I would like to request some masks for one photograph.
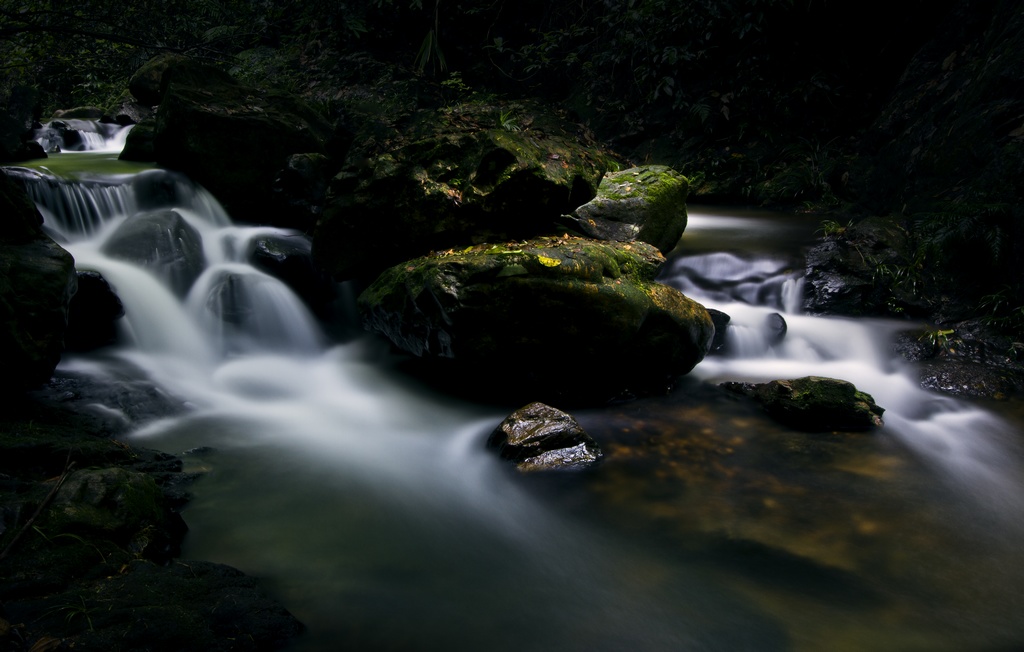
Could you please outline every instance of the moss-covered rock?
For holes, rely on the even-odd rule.
[[[853,384],[843,380],[813,376],[787,380],[775,380],[762,384],[724,383],[727,389],[753,396],[771,417],[794,428],[810,431],[853,431],[866,430],[882,425],[883,408],[877,406],[870,395],[857,390]]]
[[[685,229],[687,221],[686,200],[688,189],[687,179],[667,166],[649,165],[605,174],[598,188],[596,197],[578,208],[568,217],[584,235],[595,238],[628,242],[639,240],[653,245],[667,255],[676,245]]]
[[[538,239],[503,245],[479,245],[420,258],[389,268],[360,295],[358,303],[366,327],[387,336],[400,349],[428,359],[447,359],[458,363],[462,380],[478,388],[494,388],[494,392],[531,390],[534,396],[568,396],[596,401],[627,392],[663,391],[675,378],[690,371],[706,355],[715,330],[706,309],[674,289],[653,281],[663,259],[655,248],[644,243],[614,243],[567,237]]]
[[[418,110],[388,133],[376,133],[369,124],[357,136],[342,171],[332,179],[325,208],[314,235],[314,254],[323,268],[339,279],[374,274],[402,260],[466,243],[496,242],[564,233],[560,217],[593,198],[604,172],[614,165],[612,159],[576,133],[576,127],[543,107],[522,103],[508,109],[480,104],[469,104],[441,110]]]

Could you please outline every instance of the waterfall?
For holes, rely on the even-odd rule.
[[[127,126],[111,123],[105,123],[93,120],[73,119],[49,121],[33,131],[32,138],[41,145],[46,153],[71,152],[107,152],[116,153],[123,150],[128,134],[134,125]]]
[[[74,255],[78,269],[99,271],[126,305],[118,344],[94,353],[66,355],[60,370],[99,376],[126,365],[180,402],[183,414],[142,423],[130,435],[132,441],[181,455],[188,469],[202,474],[184,516],[191,527],[184,555],[226,563],[268,579],[276,594],[310,629],[296,650],[370,649],[581,650],[806,652],[821,649],[963,649],[964,636],[947,645],[942,616],[929,617],[935,602],[950,610],[960,605],[881,583],[885,599],[859,606],[841,590],[803,600],[802,581],[835,577],[876,587],[890,560],[865,556],[861,567],[832,567],[786,550],[720,570],[692,551],[719,539],[693,524],[694,542],[651,541],[650,531],[689,526],[667,499],[657,505],[654,527],[638,528],[617,514],[643,510],[614,505],[625,477],[638,474],[609,447],[610,463],[589,476],[519,477],[482,445],[488,433],[508,412],[447,396],[395,370],[401,359],[368,335],[334,342],[290,285],[253,261],[257,243],[276,238],[308,244],[305,234],[286,229],[235,225],[211,195],[181,175],[158,169],[72,182],[20,169],[19,177],[44,215],[45,226]],[[889,349],[890,337],[907,323],[801,315],[802,268],[790,222],[779,218],[691,215],[687,235],[660,279],[731,317],[724,354],[707,357],[685,382],[760,381],[814,374],[849,379],[885,407],[886,426],[858,445],[884,448],[893,440],[934,467],[936,476],[956,488],[938,501],[963,494],[995,516],[985,525],[1016,542],[1003,524],[1020,516],[1019,463],[1007,446],[1008,424],[974,405],[921,390],[912,373]],[[826,497],[798,492],[799,514],[791,524],[773,515],[779,493],[750,496],[723,481],[723,495],[704,495],[686,479],[674,488],[660,475],[649,492],[654,502],[670,489],[677,504],[707,503],[715,532],[781,531],[800,541],[809,521],[835,511]],[[1012,573],[1003,588],[1004,600],[986,602],[973,572],[939,583],[946,590],[968,576],[969,615],[1007,637],[1019,632]],[[609,410],[593,409],[583,416],[637,442],[660,439],[646,422],[660,408],[679,422],[671,397],[628,404],[629,426],[617,427]],[[840,546],[847,518],[867,525],[848,536],[852,548],[879,546],[869,526],[880,507],[870,502],[857,514],[837,514],[840,525],[808,534],[819,546]],[[919,545],[895,556],[921,576],[933,572],[922,555],[945,567],[960,551],[924,556]],[[708,429],[716,438],[715,450],[730,449],[741,420],[723,412]],[[935,502],[894,481],[882,503]],[[901,551],[905,533],[883,531]],[[738,465],[721,471],[723,478],[747,471]],[[742,444],[756,457],[756,437]],[[743,508],[714,511],[734,500]]]

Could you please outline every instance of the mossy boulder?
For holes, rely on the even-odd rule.
[[[63,352],[69,305],[77,287],[73,257],[42,232],[42,217],[24,192],[4,174],[0,173],[0,214],[4,218],[0,238],[0,357],[3,362],[0,390],[23,390],[37,386],[49,379]]]
[[[358,305],[366,327],[387,337],[399,348],[421,358],[453,361],[460,371],[453,377],[478,389],[486,388],[516,396],[528,389],[536,397],[564,397],[595,401],[630,392],[664,391],[677,377],[690,371],[706,355],[715,331],[706,309],[674,289],[653,280],[664,259],[654,247],[643,243],[617,243],[565,237],[498,245],[485,244],[429,255],[389,268],[359,296]]]
[[[297,98],[283,93],[262,91],[242,84],[220,69],[188,61],[175,61],[164,70],[161,79],[162,92],[153,135],[153,150],[156,162],[164,166],[182,171],[213,193],[236,220],[292,226],[283,222],[284,216],[278,208],[272,188],[275,180],[293,153],[323,153],[332,130],[323,118]]]
[[[602,453],[598,445],[584,430],[572,415],[542,403],[534,402],[515,411],[499,424],[488,438],[487,447],[497,450],[502,458],[514,462],[518,471],[528,473],[539,471],[577,471],[593,467],[602,459]]]
[[[604,172],[615,164],[610,157],[577,133],[579,128],[545,108],[524,103],[503,111],[500,107],[472,104],[447,109],[415,111],[406,122],[386,133],[358,132],[343,169],[331,180],[324,212],[314,234],[314,253],[320,265],[338,279],[372,275],[403,260],[461,244],[495,242],[564,233],[560,217],[593,198]]]
[[[870,395],[860,391],[851,383],[844,380],[813,376],[787,380],[774,380],[763,384],[731,383],[722,384],[726,389],[751,396],[761,404],[766,413],[778,421],[795,428],[808,431],[862,431],[881,426],[884,409],[878,406]]]
[[[627,242],[639,240],[653,245],[666,255],[676,246],[687,224],[686,201],[689,183],[687,179],[667,166],[651,165],[606,173],[598,188],[596,197],[578,208],[569,216],[576,228],[589,237]]]

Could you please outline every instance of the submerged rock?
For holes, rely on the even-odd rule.
[[[503,459],[513,461],[520,472],[564,470],[574,471],[589,468],[599,463],[602,453],[598,445],[582,428],[573,416],[542,403],[534,402],[510,414],[492,433],[487,442],[488,448],[497,449]]]
[[[787,380],[774,380],[763,384],[740,383],[722,383],[725,389],[750,396],[757,400],[771,417],[791,427],[809,431],[827,431],[831,430],[852,431],[866,430],[882,425],[883,408],[877,406],[871,396],[856,389],[853,384],[843,380],[813,376]]]
[[[399,348],[420,357],[457,363],[462,383],[492,391],[581,398],[593,403],[626,393],[662,392],[679,376],[690,371],[707,354],[715,329],[705,308],[673,288],[653,281],[664,258],[650,244],[601,242],[578,238],[542,238],[521,243],[477,246],[415,259],[387,270],[359,296],[358,304],[365,326],[388,337]]]
[[[664,254],[668,254],[677,244],[687,224],[686,201],[689,184],[687,179],[667,166],[649,165],[605,174],[598,188],[596,197],[578,208],[568,217],[583,234],[593,238],[626,242],[638,240],[654,245]]]

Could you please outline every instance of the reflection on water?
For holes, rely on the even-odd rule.
[[[103,355],[134,366],[190,408],[184,416],[148,424],[132,436],[137,443],[184,455],[190,469],[204,472],[184,515],[190,527],[184,555],[230,564],[260,577],[309,628],[296,650],[614,650],[708,652],[924,651],[978,651],[1024,644],[1021,459],[1016,424],[980,407],[925,392],[887,348],[895,322],[812,318],[799,314],[800,248],[811,241],[816,224],[801,216],[691,211],[690,226],[662,280],[731,315],[727,354],[707,359],[669,395],[575,414],[607,453],[602,467],[582,475],[519,476],[483,448],[489,431],[518,404],[499,409],[462,402],[400,375],[391,354],[371,337],[326,345],[321,326],[297,306],[286,287],[254,272],[241,254],[252,233],[226,223],[207,201],[177,207],[201,235],[209,268],[228,274],[215,283],[211,271],[181,299],[140,266],[104,256],[101,242],[125,215],[75,218],[90,228],[64,234],[75,259],[107,275],[126,303],[129,344]],[[715,387],[720,380],[764,380],[812,374],[850,379],[886,408],[886,427],[872,434],[797,433],[777,426],[752,405]],[[267,346],[263,314],[296,346]],[[66,359],[64,367],[102,373],[104,358]],[[766,316],[778,313],[786,322],[785,337],[765,336]]]

